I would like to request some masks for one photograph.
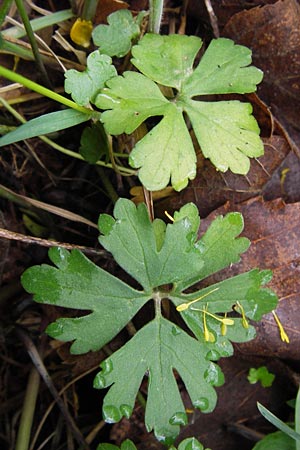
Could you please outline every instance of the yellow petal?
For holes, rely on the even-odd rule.
[[[89,47],[93,28],[92,22],[79,18],[74,22],[70,32],[70,36],[73,42],[81,46],[86,48]]]

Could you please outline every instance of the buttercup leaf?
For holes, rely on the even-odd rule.
[[[51,249],[48,255],[57,268],[46,265],[32,267],[23,274],[22,281],[24,287],[33,294],[36,301],[89,312],[80,318],[60,318],[46,329],[50,335],[64,341],[73,340],[71,351],[77,353],[98,349],[116,335],[150,299],[154,305],[154,318],[137,332],[133,338],[101,364],[101,370],[95,379],[95,388],[109,388],[104,400],[103,413],[106,422],[114,422],[131,415],[140,385],[145,375],[149,376],[145,421],[148,431],[153,430],[159,440],[170,446],[179,432],[180,426],[188,422],[173,370],[181,377],[194,406],[204,412],[212,411],[216,402],[216,393],[214,387],[223,383],[223,374],[215,362],[222,356],[229,356],[233,353],[232,342],[244,342],[253,338],[256,332],[248,320],[259,320],[263,314],[276,308],[277,298],[273,292],[263,287],[271,278],[270,272],[256,269],[219,282],[214,285],[199,289],[194,285],[222,268],[238,262],[241,254],[249,247],[249,241],[245,238],[238,237],[244,227],[241,214],[232,213],[214,220],[202,238],[198,239],[199,218],[195,204],[187,204],[174,214],[174,221],[165,225],[161,219],[151,222],[145,204],[136,205],[127,199],[118,199],[114,209],[114,217],[104,213],[99,217],[100,242],[113,256],[116,262],[138,283],[139,288],[134,288],[93,264],[78,251],[69,252],[62,249]],[[193,335],[188,334],[176,324],[163,317],[162,302],[172,301]],[[200,448],[189,442],[184,449]],[[188,294],[185,289],[193,287]]]
[[[116,77],[106,83],[108,88],[103,89],[94,102],[98,108],[109,110],[102,113],[101,120],[103,122],[108,133],[118,135],[124,132],[130,134],[136,129],[149,117],[159,115],[164,115],[165,108],[169,106],[168,100],[164,97],[156,84],[151,80],[138,73],[132,72],[124,72],[123,76]]]
[[[97,162],[100,158],[104,156],[108,156],[109,152],[107,137],[104,129],[102,124],[98,121],[99,122],[93,123],[91,127],[86,127],[83,131],[80,141],[80,147],[79,151],[85,160],[92,164]]]
[[[101,444],[100,443],[96,450],[137,450],[136,446],[135,446],[131,440],[127,439],[121,444],[121,447],[111,444]],[[204,448],[200,442],[195,438],[193,437],[194,438],[190,438],[184,439],[180,444],[179,443],[178,450],[204,450]],[[170,449],[168,450],[176,450],[176,448],[172,446],[168,448]]]
[[[111,422],[117,422],[124,416],[130,415],[134,405],[134,400],[145,373],[149,370],[148,396],[145,417],[146,426],[148,431],[154,430],[157,439],[167,444],[172,443],[179,431],[179,426],[187,423],[187,416],[178,389],[173,370],[177,370],[185,384],[195,407],[205,412],[213,411],[216,401],[216,394],[213,386],[223,384],[223,376],[220,370],[216,365],[205,359],[207,349],[196,340],[192,338],[172,323],[160,317],[151,322],[141,330],[123,347],[101,365],[102,370],[95,378],[94,386],[100,388],[112,386],[105,398],[103,408],[106,421]],[[127,378],[127,386],[125,391],[123,379]],[[134,353],[136,362],[133,365],[131,357]],[[159,408],[156,406],[159,398]]]
[[[87,57],[87,66],[86,70],[82,72],[72,69],[65,72],[65,91],[71,95],[73,100],[79,105],[86,106],[91,102],[93,103],[96,95],[104,86],[107,80],[117,75],[116,68],[112,65],[112,61],[110,57],[106,55],[101,55],[99,51],[94,51]]]
[[[101,109],[108,110],[103,113],[102,120],[107,131],[112,134],[130,133],[149,117],[156,116],[164,116],[160,123],[153,127],[146,136],[137,143],[131,154],[130,163],[132,167],[139,169],[139,177],[143,185],[150,190],[164,189],[170,179],[174,189],[180,191],[196,176],[196,156],[183,113],[189,117],[202,152],[221,171],[231,170],[235,173],[246,174],[250,167],[249,158],[262,156],[263,152],[263,144],[259,137],[259,128],[252,114],[251,104],[235,101],[206,102],[193,99],[198,95],[203,95],[252,92],[256,90],[256,86],[262,79],[262,72],[254,67],[248,67],[251,63],[251,51],[246,47],[234,44],[231,40],[223,38],[212,41],[197,67],[193,69],[194,60],[203,43],[198,37],[178,35],[166,36],[147,34],[132,49],[132,62],[143,74],[139,74],[130,72],[109,81],[106,87],[97,98],[96,104]],[[168,87],[164,97],[155,83]]]
[[[244,237],[238,237],[244,228],[243,218],[241,214],[232,212],[224,216],[217,216],[200,240],[195,243],[200,252],[204,261],[204,264],[198,273],[196,277],[187,277],[177,284],[177,289],[183,291],[197,282],[204,279],[210,275],[221,270],[233,263],[239,262],[241,254],[245,252],[250,247],[250,241]],[[184,205],[180,211],[187,209],[187,205]],[[195,215],[191,210],[189,217],[193,215],[195,221]],[[177,213],[175,213],[173,218],[177,218]]]
[[[22,283],[26,290],[35,294],[34,299],[38,302],[52,304],[58,306],[83,310],[92,311],[92,313],[78,318],[63,318],[59,319],[48,327],[47,333],[58,340],[69,341],[75,340],[71,348],[72,353],[84,353],[90,350],[96,351],[108,342],[119,332],[144,304],[148,300],[149,296],[135,290],[88,260],[82,253],[76,250],[69,252],[61,248],[54,248],[49,251],[49,256],[57,268],[46,265],[32,267],[25,272],[22,277]]]
[[[218,170],[225,172],[229,168],[234,173],[243,174],[247,174],[250,168],[250,162],[249,157],[257,157],[263,155],[263,144],[259,136],[259,129],[255,118],[251,115],[252,109],[250,104],[235,101],[210,103],[206,102],[198,102],[190,100],[185,106],[185,110],[189,116],[202,151],[205,157],[209,158]]]
[[[191,438],[184,439],[180,444],[179,443],[178,450],[204,450],[204,448],[202,445],[196,438],[193,437]]]
[[[143,288],[147,291],[164,284],[177,282],[189,275],[198,273],[203,264],[202,256],[195,246],[196,235],[192,233],[191,221],[186,217],[167,226],[162,247],[158,252],[154,227],[150,220],[145,204],[141,204],[136,207],[130,200],[122,199],[117,202],[114,211],[115,222],[108,232],[99,238],[100,242],[105,249],[112,253],[118,264],[140,283]],[[99,230],[105,232],[102,225],[102,217],[107,221],[105,214],[99,218]]]
[[[139,176],[148,189],[152,190],[163,189],[168,183],[171,177],[171,183],[175,190],[180,191],[187,186],[189,180],[195,179],[196,173],[196,157],[191,139],[189,134],[181,111],[175,105],[170,104],[161,122],[143,138],[137,144],[131,153],[129,162],[133,168],[140,168]]]
[[[222,38],[213,40],[204,54],[199,64],[192,74],[185,81],[182,90],[182,94],[187,94],[191,97],[198,95],[217,94],[238,93],[242,94],[256,91],[256,85],[262,81],[263,76],[263,72],[255,67],[247,67],[252,63],[251,50],[244,46],[234,44],[234,42],[229,39]]]
[[[130,11],[125,9],[121,9],[109,15],[107,19],[108,25],[98,25],[93,31],[92,35],[95,45],[99,46],[101,53],[111,56],[123,57],[125,55],[130,51],[131,45],[131,41],[135,39],[139,36],[140,30],[139,24],[141,17],[134,19]]]
[[[264,387],[268,387],[272,386],[275,376],[274,374],[269,372],[266,366],[262,366],[258,368],[250,368],[249,373],[247,378],[250,384],[254,384],[260,381],[262,386]]]
[[[180,91],[181,87],[185,80],[189,78],[193,72],[193,66],[194,60],[198,52],[202,45],[202,40],[196,36],[174,35],[176,34],[166,36],[155,34],[146,34],[132,50],[133,57],[131,61],[144,75],[158,83],[165,86],[173,87]]]

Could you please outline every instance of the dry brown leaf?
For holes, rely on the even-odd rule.
[[[230,18],[235,14],[244,10],[250,9],[256,6],[261,6],[267,4],[271,4],[276,2],[276,0],[214,0],[210,0],[211,6],[218,20],[218,24],[220,29],[221,30]],[[199,0],[190,0],[188,3],[188,16],[194,20],[195,18],[199,21],[203,21],[207,16],[207,10],[203,2],[199,2]]]
[[[284,124],[289,124],[298,129],[300,128],[299,118],[300,112],[300,31],[299,25],[300,19],[300,6],[296,0],[282,0],[273,4],[242,11],[231,18],[223,30],[223,35],[232,38],[237,42],[252,48],[254,64],[263,70],[265,75],[262,83],[258,89],[259,96],[269,105]]]
[[[277,313],[290,339],[290,345],[281,341],[278,328],[271,313],[264,316],[263,320],[255,324],[257,331],[257,338],[251,342],[239,346],[241,351],[257,355],[274,356],[298,360],[300,352],[300,228],[300,203],[286,204],[281,199],[266,202],[261,198],[254,198],[234,207],[229,203],[213,212],[208,218],[202,221],[202,232],[216,215],[225,214],[233,210],[241,212],[244,218],[245,226],[243,234],[251,240],[251,248],[243,255],[240,263],[209,278],[209,283],[258,267],[262,269],[271,269],[274,277],[268,286],[275,291],[280,300]]]
[[[191,182],[185,190],[178,194],[174,194],[169,198],[158,203],[156,211],[158,215],[162,216],[165,209],[172,213],[188,202],[193,202],[197,205],[201,217],[206,217],[209,213],[229,200],[233,203],[237,203],[261,194],[264,185],[270,180],[271,176],[290,151],[290,147],[285,138],[277,135],[274,135],[269,138],[264,138],[265,152],[264,156],[251,162],[251,168],[247,176],[236,175],[229,171],[225,173],[217,172],[212,164],[208,161],[198,156],[198,171],[196,179]]]

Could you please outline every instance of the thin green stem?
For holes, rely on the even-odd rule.
[[[163,13],[164,0],[150,0],[149,3],[149,31],[152,33],[159,34],[160,30],[162,17]]]
[[[56,150],[60,151],[62,153],[77,159],[84,161],[84,158],[79,154],[61,146],[55,142],[45,136],[38,136],[41,140],[49,145]],[[118,166],[114,164],[106,163],[102,161],[96,161],[96,165],[115,170],[116,169],[121,173],[125,175],[135,175],[137,171],[122,166]],[[18,120],[22,123],[26,123],[26,120],[10,105],[4,99],[0,97],[0,101],[9,112]],[[90,114],[90,110],[86,109],[85,108],[85,112],[89,111]],[[0,75],[1,71],[2,66],[0,66]]]
[[[159,291],[155,292],[154,292],[153,296],[155,311],[155,315],[156,317],[160,317],[162,315],[161,310],[161,301],[162,299]]]
[[[28,450],[30,442],[30,437],[34,414],[39,388],[40,382],[40,376],[34,366],[31,371],[29,377],[25,396],[20,423],[18,431],[16,445],[14,450]]]
[[[22,20],[33,52],[37,66],[43,78],[46,85],[51,89],[51,84],[41,56],[39,50],[31,25],[30,21],[27,14],[23,0],[15,0],[15,2]]]
[[[89,114],[91,114],[91,110],[82,106],[78,105],[74,102],[55,92],[39,84],[34,82],[29,79],[10,70],[0,65],[0,76],[3,76],[11,81],[19,83],[28,88],[40,94],[60,103],[73,109]]]
[[[97,171],[100,177],[101,181],[103,185],[106,190],[108,196],[111,200],[115,204],[119,197],[110,180],[102,167],[97,167]]]
[[[98,2],[98,0],[85,0],[82,13],[81,16],[81,18],[88,21],[92,21],[95,15]]]
[[[12,0],[4,0],[4,1],[0,9],[0,28],[3,23],[8,12],[11,4],[12,2]]]

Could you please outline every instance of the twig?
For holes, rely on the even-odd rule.
[[[103,256],[107,256],[107,252],[104,250],[99,250],[89,247],[82,246],[59,242],[51,240],[48,240],[36,237],[30,236],[25,235],[1,228],[0,229],[0,237],[12,240],[20,241],[25,243],[38,245],[50,248],[53,247],[61,247],[70,250],[76,249],[80,250],[84,253],[92,255]]]
[[[226,427],[228,430],[244,437],[252,441],[256,442],[264,438],[265,436],[264,434],[250,428],[240,423],[228,423]]]
[[[84,223],[84,224],[93,228],[98,229],[97,225],[89,220],[82,216],[59,207],[34,199],[18,194],[6,187],[0,184],[0,197],[5,198],[10,201],[26,208],[31,207],[44,210],[51,213],[75,222]]]
[[[212,6],[210,0],[204,0],[207,11],[209,15],[210,20],[214,35],[215,38],[219,38],[220,36],[219,28],[218,25],[218,21]]]

